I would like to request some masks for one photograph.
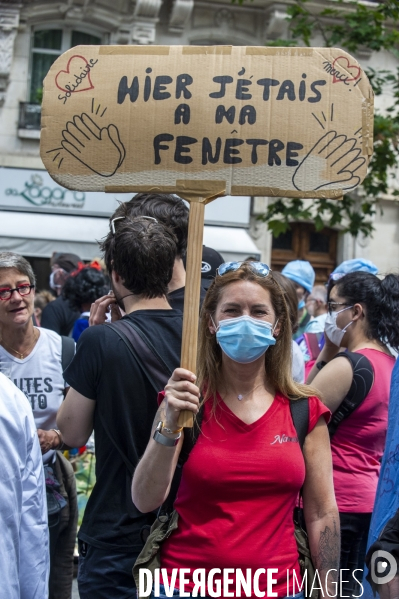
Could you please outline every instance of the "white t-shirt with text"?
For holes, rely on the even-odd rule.
[[[2,365],[10,366],[9,377],[20,390],[25,394],[31,405],[36,427],[47,431],[56,427],[56,414],[64,398],[64,389],[68,386],[63,378],[62,365],[62,344],[61,337],[56,333],[50,330],[42,328],[37,328],[40,334],[38,341],[30,354],[22,360],[9,353],[4,347],[0,345],[0,360]],[[43,456],[44,462],[48,462],[53,455],[53,451],[49,451]]]

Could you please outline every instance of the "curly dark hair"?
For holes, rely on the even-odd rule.
[[[102,271],[95,268],[86,267],[75,274],[73,273],[68,277],[62,290],[62,295],[69,303],[70,307],[74,310],[81,310],[83,304],[92,303],[109,291],[109,286],[107,283],[106,278]]]
[[[382,280],[373,274],[360,271],[347,274],[333,283],[328,292],[328,300],[332,289],[336,289],[338,295],[351,305],[358,303],[362,304],[367,324],[366,334],[369,339],[376,340],[387,343],[398,352],[399,348],[399,281],[397,275],[389,274]]]

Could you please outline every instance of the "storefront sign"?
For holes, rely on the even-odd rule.
[[[51,213],[105,216],[110,216],[118,206],[119,202],[129,200],[134,194],[107,194],[98,192],[73,191],[63,187],[55,182],[45,170],[35,170],[11,168],[0,168],[0,208],[34,211]]]

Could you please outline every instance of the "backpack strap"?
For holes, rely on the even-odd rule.
[[[353,371],[353,378],[351,386],[347,395],[341,403],[339,407],[334,414],[328,426],[330,438],[331,439],[335,433],[338,427],[344,419],[348,418],[363,402],[371,390],[374,380],[374,369],[369,359],[360,352],[339,352],[335,357],[344,357],[349,360]]]
[[[126,319],[122,319],[112,323],[106,323],[105,325],[115,332],[125,344],[129,351],[141,368],[144,374],[150,382],[157,393],[163,390],[172,373],[153,345],[143,332],[130,321]]]
[[[310,356],[310,360],[316,360],[320,353],[319,340],[321,335],[317,333],[304,333],[304,337],[308,350]]]
[[[74,357],[76,348],[74,339],[70,337],[65,336],[61,336],[61,359],[62,371],[64,372],[72,361],[73,357]]]
[[[163,389],[171,375],[171,371],[162,359],[146,336],[132,323],[126,319],[122,319],[113,323],[103,325],[111,328],[125,344],[129,352],[133,357],[135,361],[141,368],[144,374],[151,384],[156,394]],[[101,411],[97,411],[104,429],[108,436],[120,455],[129,473],[133,476],[134,468],[133,464],[121,449],[109,427],[109,423],[102,417]],[[139,456],[135,455],[138,461]],[[136,452],[134,446],[132,449]]]
[[[295,399],[290,399],[290,409],[292,418],[296,431],[298,439],[299,444],[302,451],[303,451],[304,442],[308,432],[309,422],[309,398],[305,398]]]

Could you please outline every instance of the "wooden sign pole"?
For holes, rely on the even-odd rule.
[[[196,201],[190,201],[190,206],[186,268],[186,280],[184,302],[183,329],[182,340],[181,366],[195,373],[196,369],[198,334],[198,318],[200,302],[201,272],[205,205],[202,198],[196,198]],[[191,411],[182,411],[179,417],[179,426],[189,427],[193,427],[193,416]]]
[[[40,152],[45,167],[58,184],[71,190],[113,193],[134,191],[139,192],[175,193],[190,202],[187,271],[181,365],[196,372],[201,261],[205,204],[223,195],[307,198],[335,198],[357,187],[365,177],[373,149],[373,93],[369,81],[355,59],[339,48],[284,48],[213,46],[82,46],[69,49],[53,63],[44,81],[42,109]],[[236,88],[236,99],[248,98],[251,102],[243,107],[241,100],[229,108],[230,118],[220,112],[219,98],[225,96],[224,105],[229,107]],[[276,86],[269,89],[269,79],[260,79],[266,72],[275,74]],[[263,139],[252,140],[252,126],[254,122]],[[193,416],[182,413],[181,421],[189,427]],[[192,98],[190,105],[176,105],[175,99]],[[298,80],[305,71],[308,83]],[[186,136],[182,136],[182,119]],[[227,80],[235,83],[226,87]]]

